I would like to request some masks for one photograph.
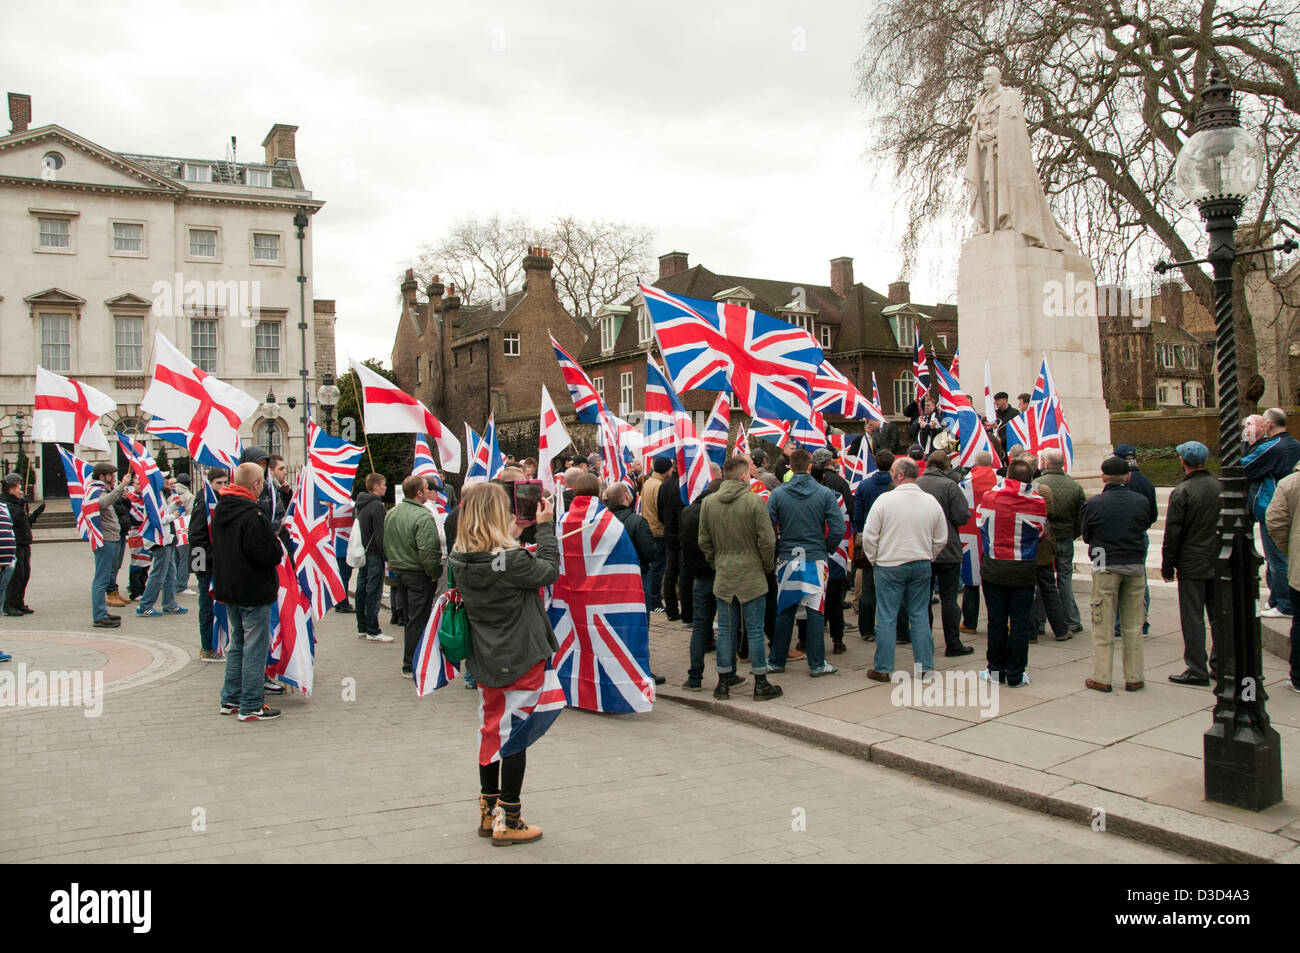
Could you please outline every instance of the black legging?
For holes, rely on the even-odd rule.
[[[519,803],[526,764],[526,749],[489,764],[479,766],[481,793],[487,795],[500,795],[500,800],[510,804]]]

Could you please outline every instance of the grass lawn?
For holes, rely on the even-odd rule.
[[[1180,459],[1176,456],[1143,459],[1140,455],[1138,461],[1140,470],[1157,486],[1172,486],[1181,481],[1183,474]],[[1207,462],[1206,468],[1217,477],[1220,471],[1220,461],[1218,457],[1211,456]]]

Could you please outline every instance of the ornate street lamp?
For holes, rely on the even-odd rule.
[[[272,387],[268,392],[266,399],[261,410],[262,415],[266,422],[266,430],[267,442],[270,443],[270,436],[280,412],[280,408],[277,402]],[[268,453],[274,452],[274,448],[269,446],[265,448]]]
[[[340,390],[335,384],[335,379],[332,373],[327,372],[323,375],[322,382],[317,391],[318,402],[325,412],[325,430],[327,434],[332,433],[332,425],[334,409],[337,405],[340,397]]]
[[[1242,468],[1241,427],[1234,319],[1232,266],[1237,257],[1297,247],[1293,240],[1268,248],[1236,251],[1234,233],[1246,196],[1256,187],[1262,170],[1261,146],[1240,125],[1240,112],[1221,70],[1213,68],[1195,123],[1196,130],[1179,152],[1175,169],[1178,186],[1199,209],[1209,236],[1209,254],[1205,259],[1156,265],[1157,274],[1176,267],[1210,263],[1214,278],[1216,330],[1215,356],[1219,396],[1221,472],[1221,512],[1218,527],[1222,545],[1218,560],[1212,630],[1219,657],[1213,723],[1204,736],[1205,796],[1209,800],[1258,811],[1282,800],[1280,738],[1267,716],[1262,672],[1260,623],[1256,614],[1261,558],[1255,553],[1246,506],[1248,484]]]
[[[23,449],[23,437],[27,424],[27,419],[24,412],[21,408],[14,416],[14,427],[17,440],[17,459],[15,464],[16,468],[24,461]],[[24,485],[24,490],[26,483],[26,473],[19,473],[23,477]]]

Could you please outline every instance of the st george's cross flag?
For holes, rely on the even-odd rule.
[[[566,698],[550,658],[538,662],[516,681],[503,688],[494,688],[479,682],[480,701],[479,712],[479,764],[484,766],[521,752],[538,740],[549,728],[566,705]]]
[[[720,392],[707,420],[699,439],[703,444],[711,462],[721,467],[726,459],[730,425],[730,393]]]
[[[539,430],[538,475],[542,482],[544,491],[549,494],[557,494],[557,488],[553,462],[572,442],[544,383],[542,388]]]
[[[580,423],[599,424],[599,416],[601,411],[606,409],[604,402],[595,389],[589,377],[572,357],[548,331],[554,351]]]
[[[32,422],[31,437],[34,442],[68,443],[85,446],[107,453],[109,446],[99,422],[101,416],[116,409],[116,402],[99,390],[48,370],[38,365],[36,369],[36,384]]]
[[[748,434],[743,420],[738,426],[735,443],[732,452],[732,456],[741,455],[746,455],[749,453],[748,442]]]
[[[423,632],[413,654],[412,668],[417,697],[422,697],[450,683],[459,674],[459,665],[448,660],[442,652],[438,634],[448,600],[448,595],[445,591],[436,599]]]
[[[239,429],[261,406],[257,399],[201,370],[172,345],[159,330],[155,335],[153,377],[140,404],[140,410],[161,418],[189,434],[186,448],[192,458],[200,460],[206,447],[218,462],[212,465],[227,465],[221,462],[232,457],[237,460],[240,452]]]
[[[996,404],[992,395],[991,372],[991,365],[989,360],[986,356],[984,372],[984,419],[992,424],[998,420]]]
[[[143,445],[132,440],[124,434],[117,433],[118,441],[135,477],[135,492],[140,496],[144,510],[144,525],[140,533],[144,540],[155,545],[164,545],[163,515],[166,509],[164,479],[152,456]]]
[[[1004,479],[986,493],[977,508],[981,559],[1019,560],[1032,562],[1036,559],[1040,540],[1047,528],[1047,512],[1045,499],[1034,490],[1032,485],[1009,479]]]
[[[67,479],[69,498],[77,530],[81,538],[91,544],[92,551],[101,548],[104,542],[100,518],[99,496],[105,491],[105,484],[92,478],[93,466],[60,446],[57,447]]]
[[[448,473],[459,473],[461,465],[461,444],[455,435],[417,399],[405,393],[397,386],[372,369],[352,359],[351,365],[362,385],[364,406],[365,434],[396,433],[429,434],[437,448],[441,467]]]
[[[316,483],[316,487],[323,500],[340,504],[350,503],[357,469],[364,453],[365,448],[329,434],[316,424],[309,415],[307,444],[308,460]]]
[[[829,360],[824,360],[817,370],[813,387],[813,408],[824,414],[833,413],[856,419],[875,419],[883,422],[885,418],[878,405],[867,399]]]
[[[747,414],[780,420],[807,420],[813,412],[812,385],[825,354],[806,330],[742,306],[675,295],[644,284],[639,289],[650,313],[659,347],[673,385],[678,393],[696,389],[729,390]]]
[[[806,559],[782,560],[777,558],[775,570],[778,592],[778,615],[793,606],[799,606],[795,617],[804,617],[806,608],[820,612],[824,612],[826,588],[829,576],[828,562],[824,560],[815,561]]]
[[[328,502],[320,496],[312,465],[302,467],[284,523],[293,545],[292,563],[295,574],[301,577],[303,594],[309,599],[312,611],[317,620],[323,619],[330,607],[343,601],[346,594],[335,549]]]
[[[569,705],[587,710],[609,712],[649,712],[654,699],[654,681],[650,674],[648,625],[640,566],[634,546],[622,524],[595,497],[577,496],[556,529],[560,545],[560,573],[552,588],[548,615],[559,646],[553,665]]]
[[[271,629],[269,657],[266,672],[267,677],[293,687],[310,697],[314,678],[314,654],[315,640],[310,599],[303,593],[301,580],[294,572],[289,552],[283,550],[281,561],[276,570],[278,585],[277,601],[271,606]]]
[[[233,454],[215,451],[205,444],[200,445],[198,456],[193,459],[202,466],[231,470],[239,465],[242,451],[242,442],[236,434],[236,443],[237,451]],[[168,422],[162,418],[155,416],[146,425],[146,432],[163,440],[184,448],[188,453],[191,443],[189,432]]]

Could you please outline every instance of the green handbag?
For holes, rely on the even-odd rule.
[[[447,599],[439,626],[437,636],[441,646],[443,656],[452,663],[460,663],[467,657],[469,645],[469,624],[466,610],[459,592],[455,587],[454,578],[449,566]]]

